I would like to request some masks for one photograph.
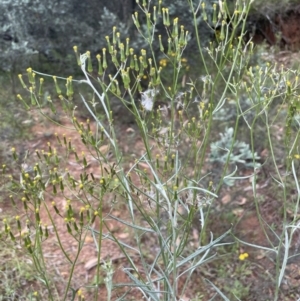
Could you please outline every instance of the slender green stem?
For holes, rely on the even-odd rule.
[[[70,268],[69,276],[63,299],[64,300],[68,300],[68,294],[71,284],[71,280],[72,282],[74,272],[76,265],[78,259],[83,246],[84,242],[82,239],[81,234],[80,235],[78,241],[77,251],[74,259],[71,265],[71,270]]]
[[[100,270],[102,243],[102,239],[103,239],[102,235],[103,231],[103,194],[102,190],[101,190],[99,198],[98,212],[99,220],[99,226],[98,243],[97,256],[97,260],[96,279],[96,288],[94,296],[94,300],[96,301],[98,297],[100,280]]]
[[[64,248],[61,243],[60,237],[53,218],[50,212],[49,211],[48,207],[46,203],[47,202],[44,202],[44,206],[47,212],[49,218],[53,227],[55,235],[56,235],[57,241],[59,245],[59,246],[66,258],[72,266],[73,262],[70,258],[68,254],[65,252]]]

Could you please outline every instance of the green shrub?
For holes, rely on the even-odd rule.
[[[76,143],[64,136],[56,135],[59,150],[49,143],[44,150],[36,150],[36,157],[31,169],[22,170],[19,178],[11,178],[11,199],[14,204],[22,203],[23,209],[16,205],[17,215],[25,214],[25,220],[17,218],[15,223],[4,221],[3,235],[19,243],[32,258],[38,275],[49,291],[49,301],[58,298],[48,273],[43,243],[49,238],[49,226],[41,218],[41,211],[45,212],[53,230],[57,245],[71,267],[61,300],[84,300],[83,291],[90,289],[95,300],[100,299],[100,284],[106,284],[107,299],[111,301],[113,290],[122,287],[122,294],[117,300],[123,300],[135,290],[147,300],[183,300],[196,271],[209,262],[213,262],[220,247],[236,243],[272,253],[275,257],[274,300],[278,300],[294,232],[297,228],[297,214],[300,196],[295,165],[299,157],[298,141],[299,125],[294,118],[299,114],[298,73],[267,63],[258,67],[248,65],[254,51],[252,42],[243,40],[246,19],[252,1],[236,1],[232,15],[225,1],[213,6],[212,16],[208,18],[204,2],[196,6],[188,0],[194,23],[194,36],[197,40],[198,48],[195,54],[204,65],[195,78],[187,78],[182,68],[190,35],[180,23],[180,19],[171,20],[168,8],[162,7],[160,0],[155,7],[145,0],[137,4],[144,13],[145,24],[140,24],[138,13],[133,15],[133,22],[150,49],[136,52],[130,47],[130,41],[118,34],[118,27],[113,27],[112,36],[107,36],[107,47],[97,57],[97,71],[93,66],[90,51],[81,54],[74,45],[75,56],[84,76],[83,80],[76,80],[71,76],[67,78],[53,77],[57,95],[47,96],[48,107],[54,112],[62,108],[86,148],[86,152],[78,154]],[[241,240],[229,229],[216,238],[210,231],[210,223],[224,182],[238,180],[251,177],[254,202],[261,227],[265,234],[268,247]],[[274,169],[272,179],[280,188],[283,210],[281,230],[276,235],[276,241],[271,241],[266,230],[270,227],[261,217],[256,186],[258,171],[265,162],[260,162],[256,150],[261,141],[256,135],[257,125],[264,126],[270,155],[269,160]],[[112,104],[113,99],[119,101],[134,118],[143,146],[143,154],[136,158],[130,157],[131,147],[126,155],[118,139],[117,122]],[[95,277],[92,284],[76,286],[73,281],[87,234],[92,235],[97,253]],[[29,97],[17,95],[27,108],[38,108],[45,115],[42,105],[44,78],[50,76],[28,68],[26,79],[19,75],[22,85],[29,93]],[[123,269],[130,283],[115,283],[113,277],[114,268],[110,260],[102,261],[103,244],[108,240],[115,242],[126,261]],[[281,172],[273,145],[277,139],[272,132],[276,123],[283,122],[281,114],[269,114],[273,105],[284,112],[285,132],[285,176]],[[215,118],[220,110],[226,110],[233,102],[235,106],[234,123],[229,135],[222,135],[222,146],[215,142],[212,134],[219,121]],[[81,93],[80,97],[90,114],[91,121],[81,122],[73,102],[74,94],[73,83],[89,86],[93,96],[87,100]],[[197,26],[199,19],[205,21],[209,19],[216,30],[216,40],[207,48],[203,48]],[[64,222],[66,230],[76,243],[76,252],[71,254],[56,226],[56,218]],[[113,232],[109,224],[111,220],[119,222],[132,237],[130,245]],[[206,181],[209,161],[218,160],[218,182]],[[196,245],[189,244],[194,220],[198,220],[199,236]],[[234,294],[246,298],[249,289],[243,289],[239,279],[234,282]],[[238,142],[237,136],[241,127],[250,135],[250,145]],[[253,171],[246,177],[230,167],[237,162]],[[224,300],[230,300],[212,280],[207,279],[208,286]],[[80,164],[80,175],[65,169],[68,161]],[[161,55],[166,62],[166,71],[153,50],[154,44],[160,47]],[[295,205],[292,219],[288,220],[286,207],[291,198]],[[91,156],[100,171],[100,178],[89,170]],[[162,23],[166,31],[164,36],[156,36],[156,27]],[[57,196],[65,202],[65,206],[48,200]],[[292,182],[296,193],[292,196],[287,182]],[[114,74],[105,73],[109,65],[116,69]],[[155,246],[149,250],[146,240],[151,240]],[[12,156],[17,160],[18,152],[13,147]],[[123,214],[115,215],[116,208],[123,210]],[[27,219],[26,231],[21,231]],[[219,156],[222,147],[227,149]],[[99,117],[98,106],[103,113]],[[246,108],[243,100],[248,99]]]

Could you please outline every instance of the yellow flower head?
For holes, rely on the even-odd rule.
[[[244,260],[249,257],[249,254],[245,252],[246,253],[241,253],[239,256],[239,260],[243,261]]]

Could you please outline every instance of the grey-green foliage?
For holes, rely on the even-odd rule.
[[[234,100],[229,100],[228,102],[227,100],[227,105],[222,107],[213,115],[213,119],[222,121],[235,120],[233,119],[236,118],[237,111],[236,113],[236,105]]]
[[[87,1],[73,0],[55,0],[51,1],[43,0],[9,0],[0,2],[0,47],[2,51],[0,53],[0,69],[9,71],[13,70],[16,65],[20,70],[29,65],[33,53],[46,57],[48,60],[58,62],[65,59],[67,54],[73,54],[72,46],[77,45],[80,49],[89,50],[93,53],[98,52],[101,48],[105,46],[105,36],[110,34],[112,26],[116,25],[125,30],[125,17],[121,15],[122,6],[129,1],[109,0],[96,1],[98,0]],[[114,11],[110,11],[107,7],[111,7]],[[131,14],[131,9],[126,10]]]
[[[268,0],[270,1],[262,0],[255,0],[253,3],[252,7],[253,11],[258,12],[268,17],[272,17],[279,11],[283,12],[284,11],[288,8],[292,8],[292,6],[297,5],[299,5],[299,0]]]
[[[61,66],[64,71],[69,68],[74,61],[72,46],[77,45],[81,52],[89,50],[94,55],[106,46],[105,36],[111,35],[113,26],[117,26],[118,30],[121,34],[122,39],[130,37],[133,49],[142,49],[146,43],[137,33],[130,16],[134,10],[139,11],[138,5],[134,5],[134,0],[92,0],[88,1],[74,0],[8,0],[0,2],[0,50],[0,69],[10,71],[16,68],[18,72],[35,62],[47,60]],[[179,22],[193,35],[193,21],[191,17],[188,1],[178,1],[164,0],[163,7],[170,7],[171,22],[174,17],[179,17]],[[207,40],[211,30],[201,20],[201,8],[197,16],[202,40]],[[166,29],[160,24],[154,36],[156,40],[159,33],[164,34]],[[195,47],[196,40],[192,38],[188,47]],[[207,0],[207,10],[211,8],[212,1]],[[148,2],[153,6],[158,4],[158,0]],[[158,43],[153,43],[153,49],[158,51]],[[193,0],[195,6],[199,5],[199,1]],[[41,66],[35,65],[38,70]],[[140,18],[144,14],[140,13]]]
[[[227,160],[231,147],[232,146],[234,129],[232,128],[226,128],[225,132],[220,134],[220,140],[217,141],[210,144],[211,151],[209,160],[212,162],[218,162],[224,164]],[[255,151],[254,155],[247,143],[237,140],[234,143],[232,151],[229,157],[229,164],[241,164],[245,167],[253,167],[253,156],[257,160],[261,159],[260,158]],[[258,167],[260,163],[255,163],[254,167]]]

